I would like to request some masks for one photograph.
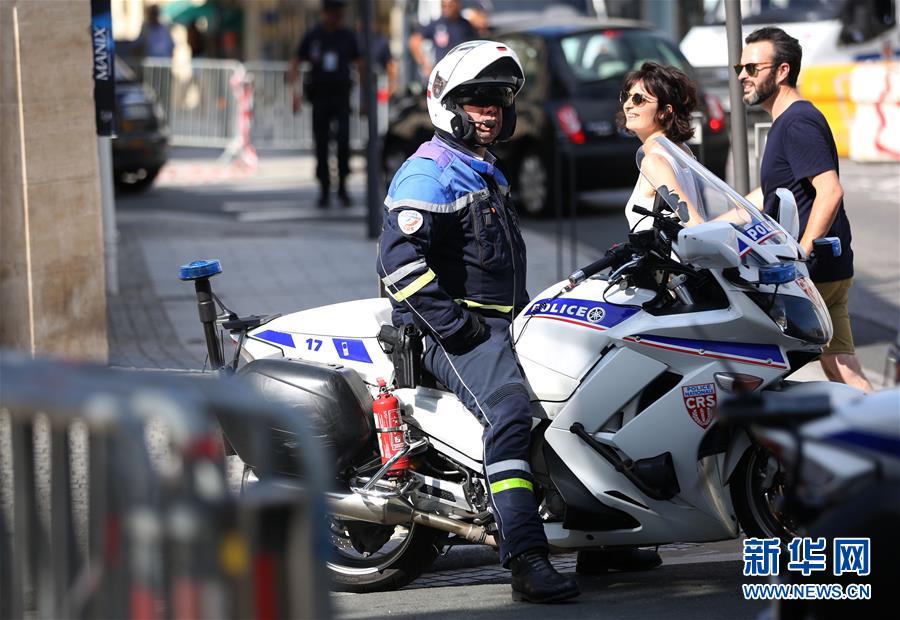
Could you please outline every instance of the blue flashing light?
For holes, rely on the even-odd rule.
[[[179,278],[185,281],[211,277],[222,272],[222,268],[219,260],[202,260],[194,261],[186,265],[181,266],[179,270]]]
[[[778,263],[773,265],[767,265],[759,268],[759,282],[762,284],[781,284],[796,280],[796,269],[794,264],[790,263]]]

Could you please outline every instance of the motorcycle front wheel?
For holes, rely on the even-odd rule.
[[[413,581],[432,564],[442,550],[448,534],[434,529],[414,524],[407,526],[384,526],[357,521],[341,520],[331,517],[329,523],[332,551],[327,564],[332,577],[333,589],[337,591],[364,593],[395,590]]]
[[[760,538],[780,538],[785,544],[796,536],[797,527],[795,522],[783,509],[788,477],[783,465],[772,452],[756,444],[748,449],[743,456],[730,480],[730,492],[735,513],[746,536]]]

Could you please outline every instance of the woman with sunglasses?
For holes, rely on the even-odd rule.
[[[662,150],[653,148],[656,139],[664,136],[691,154],[690,150],[684,143],[694,135],[691,116],[698,103],[697,89],[692,80],[684,73],[676,68],[646,61],[638,70],[627,74],[620,96],[622,110],[618,118],[620,126],[637,136],[643,144],[644,157],[641,164],[641,173],[626,206],[626,217],[632,231],[647,229],[652,226],[652,220],[631,211],[634,204],[652,210],[656,193],[654,187],[665,185],[685,198],[691,216],[689,223],[702,221],[683,191],[679,191],[671,165]]]

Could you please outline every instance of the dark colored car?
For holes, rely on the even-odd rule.
[[[616,116],[621,108],[618,99],[625,75],[649,59],[680,68],[693,77],[695,73],[676,45],[644,23],[627,20],[574,19],[562,23],[525,26],[495,35],[517,52],[525,72],[526,85],[517,99],[517,130],[511,141],[492,147],[510,181],[520,210],[531,215],[553,214],[558,186],[565,191],[573,175],[576,191],[633,186],[638,175],[634,156],[641,142],[617,127]],[[423,92],[413,93],[397,102],[384,140],[383,165],[388,182],[407,157],[433,134]],[[701,105],[695,123],[701,129],[690,146],[700,161],[714,173],[723,178],[730,143],[722,104],[714,97],[701,94]]]
[[[137,78],[136,74],[121,60],[117,59],[115,68],[116,82],[116,136],[113,142],[113,159],[114,177],[117,188],[124,190],[143,191],[150,187],[167,159],[168,139],[161,113],[157,104],[155,94]]]

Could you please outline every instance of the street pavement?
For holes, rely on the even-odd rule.
[[[757,618],[766,608],[765,603],[742,600],[741,583],[759,583],[759,579],[743,577],[739,541],[728,541],[703,545],[671,545],[659,548],[664,565],[651,571],[626,573],[612,572],[602,575],[576,576],[582,595],[570,602],[552,606],[511,603],[508,572],[493,565],[449,570],[436,570],[399,591],[363,595],[334,594],[332,600],[338,618],[359,619],[380,617],[403,618],[489,618],[542,619],[603,618],[656,620],[663,617],[682,618],[726,618],[735,620]],[[575,555],[567,555],[553,557],[554,566],[562,573],[574,574]]]
[[[313,159],[299,154],[262,153],[256,172],[224,169],[215,162],[216,153],[179,149],[157,185],[147,194],[117,196],[120,291],[109,303],[110,362],[113,366],[194,370],[204,368],[206,354],[192,284],[178,281],[178,266],[196,259],[220,258],[224,272],[212,280],[214,290],[229,307],[240,314],[283,313],[376,295],[375,242],[365,235],[364,160],[354,157],[349,187],[356,203],[350,208],[317,209]],[[508,573],[497,566],[495,552],[483,547],[456,547],[436,562],[431,571],[399,592],[362,595],[334,594],[333,603],[340,618],[404,617],[523,617],[562,618],[593,615],[618,618],[701,617],[755,618],[764,608],[744,601],[741,596],[740,540],[720,543],[672,545],[659,549],[665,560],[663,567],[650,572],[578,578],[584,594],[573,604],[551,607],[510,605]],[[900,217],[897,167],[841,163],[850,216],[854,227],[857,277],[851,296],[854,331],[870,378],[878,385],[888,344],[895,338],[900,308],[900,261],[896,247]],[[523,224],[529,255],[528,286],[532,296],[576,267],[591,262],[613,243],[624,239],[627,232],[622,209],[630,189],[582,196],[578,223],[526,220]],[[808,380],[824,378],[817,364],[795,373],[795,378]],[[555,557],[559,570],[574,571],[574,553]]]

